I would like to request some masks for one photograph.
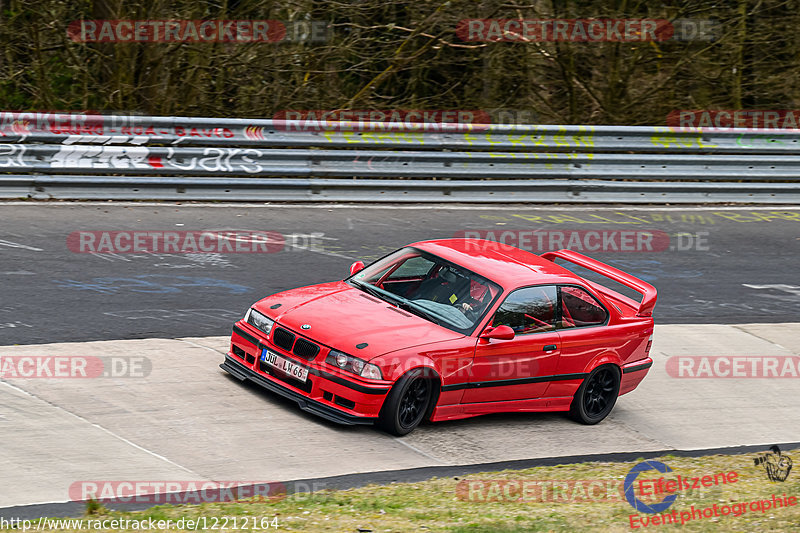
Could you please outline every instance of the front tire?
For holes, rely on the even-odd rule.
[[[620,372],[614,365],[603,365],[594,369],[584,381],[574,396],[570,409],[570,416],[575,420],[584,424],[591,425],[596,424],[606,418],[613,408],[619,394],[620,382]]]
[[[423,369],[414,369],[402,376],[391,390],[385,401],[378,418],[377,425],[382,429],[392,434],[399,436],[408,434],[420,424],[428,412],[433,395],[433,380],[425,376]]]

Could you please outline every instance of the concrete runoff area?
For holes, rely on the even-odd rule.
[[[800,323],[718,325],[657,325],[651,354],[655,363],[640,388],[620,398],[609,418],[596,426],[584,426],[555,413],[503,414],[421,426],[411,434],[399,439],[369,427],[342,427],[301,411],[294,402],[237,380],[218,368],[229,345],[229,337],[100,341],[0,347],[0,358],[80,356],[149,360],[147,376],[80,378],[8,378],[8,371],[0,382],[0,421],[4,430],[0,457],[7,466],[0,489],[0,508],[71,500],[70,487],[84,480],[170,481],[238,480],[246,484],[409,469],[621,452],[639,452],[761,445],[800,441],[800,415],[796,407],[800,381],[796,373],[800,354]],[[731,377],[764,372],[753,359],[764,357],[778,361],[779,377]],[[794,364],[795,376],[783,367]]]

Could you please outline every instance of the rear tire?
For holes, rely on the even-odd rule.
[[[408,434],[420,424],[428,412],[433,395],[434,382],[431,378],[426,376],[423,369],[414,369],[402,376],[396,383],[388,395],[380,412],[377,423],[378,427],[392,434],[399,436]]]
[[[603,365],[594,369],[583,382],[574,397],[570,409],[570,417],[579,422],[589,425],[597,424],[609,415],[619,394],[620,382],[620,371],[615,365]]]

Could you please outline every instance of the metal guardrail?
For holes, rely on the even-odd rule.
[[[16,131],[5,131],[0,139],[7,143],[82,144],[134,144],[287,147],[318,147],[341,148],[357,146],[379,148],[471,150],[536,151],[578,151],[593,152],[642,151],[654,153],[702,151],[708,153],[795,153],[800,147],[800,136],[790,130],[766,130],[760,131],[727,129],[707,130],[658,127],[552,125],[422,124],[408,130],[399,130],[395,124],[389,123],[381,127],[379,123],[369,132],[358,122],[344,122],[316,125],[312,122],[270,120],[266,119],[237,119],[131,116],[88,116],[82,128],[63,123],[31,124]]]
[[[530,202],[585,203],[733,203],[800,204],[800,187],[790,183],[701,183],[641,182],[594,180],[420,180],[240,178],[184,177],[115,177],[72,175],[0,176],[0,191],[7,198],[107,200],[112,199],[144,199],[190,201],[362,202],[467,203],[526,203]]]
[[[392,123],[366,125],[352,122],[329,123],[323,131],[308,122],[174,117],[80,116],[58,123],[39,115],[15,115],[13,124],[0,112],[0,173],[1,198],[240,200],[269,201],[557,202],[725,202],[800,203],[800,135],[789,131],[701,130],[681,131],[664,127],[419,124],[405,132]]]

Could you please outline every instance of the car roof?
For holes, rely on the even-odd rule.
[[[456,264],[460,265],[501,285],[505,289],[512,289],[528,285],[550,283],[585,283],[583,279],[560,265],[518,248],[493,241],[477,239],[444,239],[423,241],[408,245],[436,255]]]

